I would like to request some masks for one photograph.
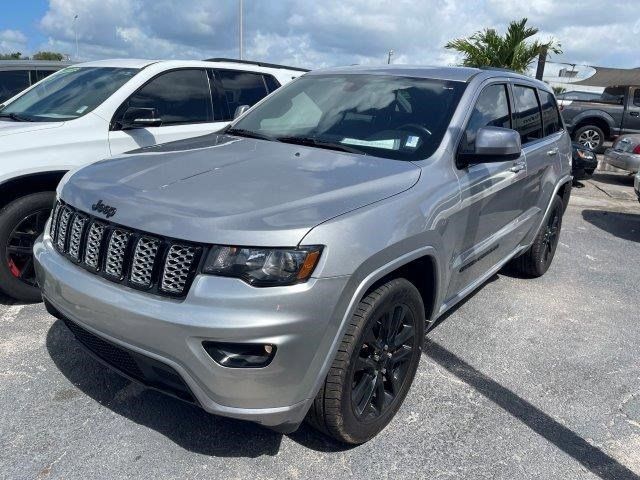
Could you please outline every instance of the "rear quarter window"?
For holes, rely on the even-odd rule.
[[[552,94],[542,90],[538,90],[541,105],[543,126],[544,128],[544,136],[547,136],[562,130],[562,124],[556,102]]]
[[[515,113],[515,129],[520,133],[521,139],[521,143],[524,145],[538,139],[542,138],[543,134],[542,122],[540,105],[536,93],[536,89],[531,87],[519,85],[514,85],[513,88],[516,112]]]

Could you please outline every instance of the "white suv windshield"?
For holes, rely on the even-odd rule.
[[[61,121],[74,119],[82,116],[93,110],[136,74],[140,70],[129,68],[95,67],[68,67],[52,75],[30,90],[0,110],[0,117],[9,117],[17,121]]]
[[[384,75],[367,75],[363,74],[333,75],[307,75],[278,90],[229,129],[230,134],[254,136],[286,142],[303,144],[316,147],[341,149],[401,160],[415,160],[428,157],[437,149],[465,87],[465,83]]]

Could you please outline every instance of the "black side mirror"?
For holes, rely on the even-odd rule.
[[[125,112],[121,122],[122,130],[138,128],[155,127],[162,125],[162,120],[157,109],[155,108],[144,108],[130,107]]]
[[[458,167],[463,168],[472,163],[494,163],[518,159],[522,153],[520,134],[513,129],[488,126],[479,129],[476,135],[475,142],[475,149],[473,153],[467,153],[459,154],[457,161]]]
[[[241,105],[237,107],[234,113],[234,117],[232,118],[236,119],[240,116],[244,114],[250,107],[249,105]]]

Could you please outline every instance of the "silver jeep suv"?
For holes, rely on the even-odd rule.
[[[307,73],[243,113],[223,132],[142,149],[88,166],[63,179],[50,223],[34,249],[38,279],[47,306],[97,358],[132,379],[198,405],[211,413],[253,421],[288,433],[305,420],[342,442],[362,443],[379,433],[391,420],[407,395],[419,362],[426,327],[507,264],[522,276],[537,277],[548,269],[557,247],[563,213],[570,195],[571,146],[551,90],[543,83],[507,71],[393,66],[384,68],[341,68]]]

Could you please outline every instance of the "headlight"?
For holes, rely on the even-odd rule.
[[[239,278],[254,286],[276,286],[289,285],[306,281],[311,275],[318,262],[322,248],[318,246],[308,247],[302,247],[298,249],[238,247],[232,246],[213,246],[207,256],[202,271],[206,274]]]
[[[590,151],[580,149],[576,149],[576,154],[577,152],[578,157],[583,158],[581,159],[591,160],[595,158],[594,154]]]

